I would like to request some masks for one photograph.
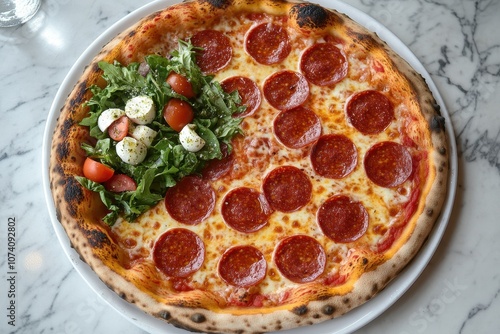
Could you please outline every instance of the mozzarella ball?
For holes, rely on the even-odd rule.
[[[179,140],[181,144],[187,151],[192,152],[197,152],[203,148],[206,142],[195,132],[195,125],[191,124],[187,124],[187,125],[183,127],[179,134]]]
[[[132,137],[143,143],[146,147],[150,147],[153,141],[157,134],[158,133],[154,130],[145,125],[132,126],[129,132]]]
[[[111,124],[125,114],[125,111],[117,108],[111,108],[105,110],[99,115],[98,120],[98,125],[99,129],[103,132],[105,132]]]
[[[145,159],[147,152],[147,147],[142,143],[134,138],[130,137],[125,137],[124,139],[117,143],[116,148],[116,152],[117,154],[123,162],[133,165],[136,165],[140,163]]]
[[[156,115],[155,105],[151,97],[147,96],[137,96],[127,101],[125,108],[125,113],[134,123],[139,124],[147,124],[151,123],[154,119]]]

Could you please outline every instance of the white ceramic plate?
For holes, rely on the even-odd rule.
[[[178,2],[180,0],[162,0],[150,3],[126,16],[107,30],[89,46],[76,62],[66,77],[57,93],[49,113],[45,131],[43,146],[43,178],[45,195],[52,223],[58,238],[65,252],[77,271],[96,293],[100,296],[112,307],[137,326],[151,333],[162,333],[185,334],[189,332],[168,324],[145,313],[122,299],[106,286],[102,282],[86,263],[80,260],[79,256],[71,246],[68,237],[56,217],[54,204],[50,190],[48,176],[50,151],[52,136],[60,110],[70,92],[79,78],[84,68],[101,49],[101,47],[122,31],[144,17],[156,11]],[[340,317],[317,325],[290,330],[279,333],[294,334],[332,334],[349,333],[362,327],[384,312],[405,293],[421,274],[433,255],[444,233],[452,210],[457,184],[457,148],[454,140],[449,140],[450,166],[450,173],[448,183],[448,193],[441,216],[427,241],[412,262],[382,291],[374,298],[359,307]],[[411,64],[413,68],[425,78],[437,101],[441,107],[441,111],[446,120],[445,126],[449,138],[455,138],[450,119],[444,103],[435,85],[424,67],[410,50],[393,34],[377,21],[366,14],[350,6],[338,1],[324,0],[316,0],[315,2],[325,7],[335,9],[347,15],[370,30],[375,32],[394,50]]]

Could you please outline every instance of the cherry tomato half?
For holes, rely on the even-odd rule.
[[[172,88],[175,92],[184,96],[189,99],[195,97],[195,94],[192,86],[188,79],[182,75],[175,72],[171,72],[168,76],[166,80],[167,82]]]
[[[128,134],[130,123],[130,121],[128,117],[124,115],[119,118],[110,125],[108,129],[108,133],[110,137],[111,138],[116,141],[121,141]]]
[[[86,158],[83,167],[83,173],[86,178],[92,181],[100,183],[104,182],[108,180],[112,177],[114,173],[113,169],[105,165],[90,158]]]
[[[180,132],[184,126],[188,124],[192,121],[194,117],[194,113],[192,108],[189,103],[186,102],[179,99],[171,99],[164,108],[163,113],[164,118],[168,125],[178,132]]]
[[[136,183],[132,178],[125,174],[114,174],[109,180],[104,183],[104,186],[106,190],[113,192],[118,193],[126,191],[134,191],[138,188]]]

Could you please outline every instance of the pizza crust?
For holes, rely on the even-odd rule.
[[[444,129],[444,118],[440,115],[438,106],[422,77],[373,33],[367,31],[344,15],[315,5],[296,1],[244,0],[201,0],[182,3],[151,15],[122,33],[108,43],[85,70],[63,107],[53,137],[50,162],[50,183],[58,219],[65,229],[74,248],[106,285],[124,299],[145,311],[178,327],[193,331],[239,333],[257,333],[281,330],[318,323],[341,315],[373,298],[410,262],[427,238],[440,214],[446,191],[448,164],[447,138]],[[426,201],[419,204],[413,219],[397,241],[381,258],[368,258],[361,256],[352,263],[354,282],[336,289],[334,295],[329,289],[318,284],[308,284],[296,290],[294,302],[269,309],[259,308],[220,310],[218,297],[212,294],[195,291],[167,301],[155,295],[156,288],[148,278],[159,276],[154,267],[145,265],[131,274],[123,265],[127,260],[127,256],[114,240],[109,228],[98,222],[106,210],[97,195],[82,188],[73,177],[81,174],[85,155],[79,143],[90,141],[89,132],[78,124],[89,111],[81,105],[91,96],[87,88],[93,84],[102,84],[96,62],[117,60],[124,64],[134,61],[141,61],[143,56],[152,53],[166,53],[176,45],[175,35],[185,38],[184,34],[198,24],[209,25],[220,15],[236,15],[240,11],[261,12],[276,15],[290,15],[292,26],[309,34],[323,34],[334,29],[340,32],[382,61],[391,72],[390,76],[411,84],[401,88],[415,96],[420,105],[425,127],[418,131],[430,131],[429,156],[430,165],[428,173],[430,181],[423,190]],[[157,36],[159,31],[166,32],[162,37]]]

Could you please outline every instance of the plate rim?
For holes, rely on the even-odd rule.
[[[360,329],[389,309],[415,282],[427,266],[438,247],[447,227],[453,208],[457,188],[458,158],[454,132],[446,106],[431,76],[413,52],[391,31],[371,16],[352,6],[337,0],[315,0],[310,1],[345,14],[362,26],[374,32],[388,44],[390,48],[407,61],[418,73],[424,77],[445,118],[445,125],[449,150],[449,159],[448,192],[441,213],[428,238],[416,255],[400,274],[372,299],[339,317],[316,325],[287,330],[279,333],[297,334],[301,333],[322,334],[345,334]],[[45,198],[51,222],[63,250],[75,269],[92,290],[111,307],[136,326],[151,333],[159,333],[167,330],[175,334],[185,334],[186,330],[178,328],[143,311],[122,299],[105,285],[72,247],[68,236],[57,218],[50,188],[49,173],[49,166],[51,143],[60,110],[70,92],[83,72],[84,68],[106,43],[128,27],[147,15],[179,2],[179,0],[156,0],[131,12],[105,30],[86,49],[72,66],[62,82],[55,96],[49,111],[44,131],[42,146],[42,181]]]

